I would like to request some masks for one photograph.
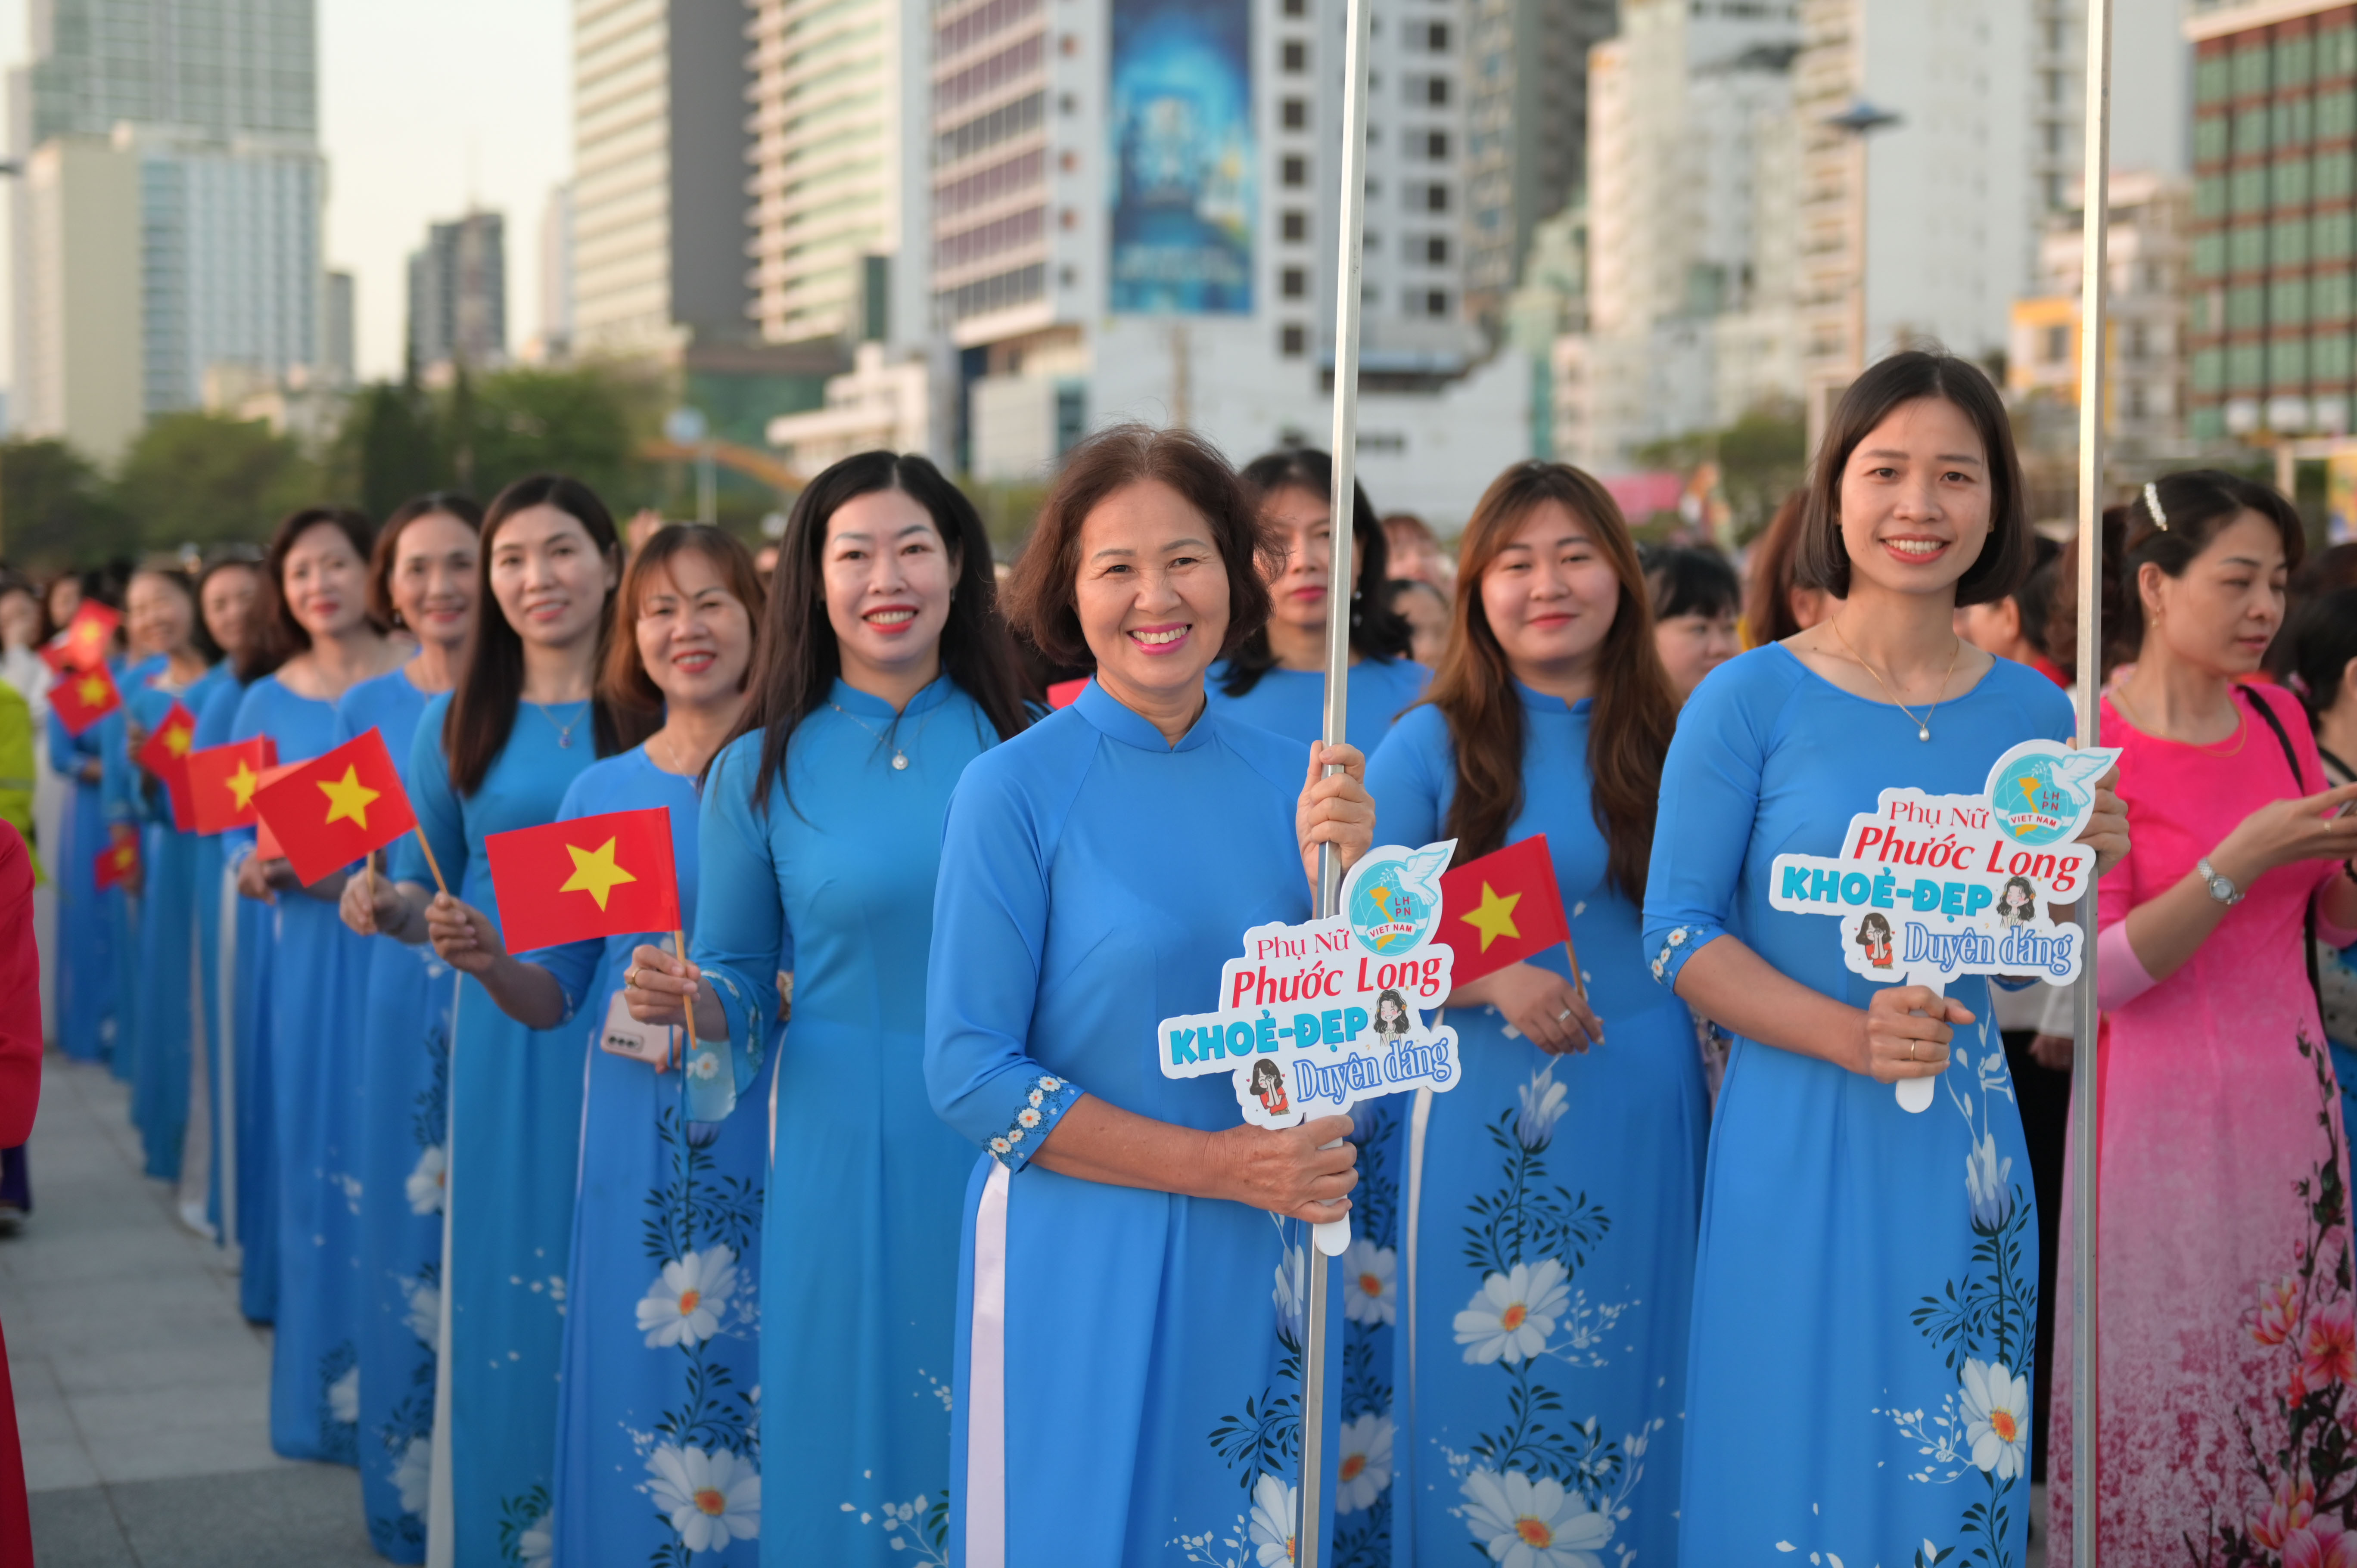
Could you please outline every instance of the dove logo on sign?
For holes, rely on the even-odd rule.
[[[2029,847],[2043,846],[2076,834],[2093,804],[2093,787],[2111,765],[2116,753],[2107,750],[2073,751],[2051,740],[2035,740],[2018,745],[2005,754],[1990,771],[1986,792],[1993,810],[1994,824],[2011,842]]]
[[[1357,941],[1369,954],[1397,957],[1424,943],[1443,906],[1438,876],[1448,867],[1448,851],[1427,849],[1379,851],[1372,854],[1353,871],[1348,906],[1351,926]]]

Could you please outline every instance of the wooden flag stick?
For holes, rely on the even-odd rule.
[[[699,1036],[694,1013],[694,984],[692,980],[690,990],[683,998],[687,1027],[687,1037],[681,1053],[683,1063],[686,1053],[693,1049]],[[675,950],[684,962],[687,957],[687,947],[683,929],[675,931]]]
[[[437,890],[445,896],[450,896],[450,890],[430,844],[423,832],[422,824],[413,828],[435,880]]]

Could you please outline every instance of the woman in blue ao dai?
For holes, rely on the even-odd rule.
[[[799,499],[785,534],[750,711],[710,774],[702,828],[705,863],[695,946],[698,1022],[744,1061],[772,1030],[780,969],[799,975],[777,1061],[760,1279],[762,1404],[760,1559],[770,1565],[939,1563],[944,1548],[960,1200],[973,1150],[931,1112],[922,1079],[924,974],[943,820],[952,789],[969,760],[1027,722],[1012,647],[996,613],[988,539],[972,505],[923,457],[877,452],[845,459],[816,478]],[[677,962],[651,949],[640,950],[633,1012],[667,1020],[689,981]],[[709,1446],[665,1463],[730,1468]],[[737,1111],[724,1139],[762,1111]]]
[[[460,982],[450,1049],[440,1334],[427,1517],[427,1560],[463,1567],[547,1560],[565,1289],[579,1145],[584,1040],[573,1028],[534,1031],[503,1015],[475,979]],[[452,695],[430,700],[418,724],[408,776],[423,836],[452,892],[428,894],[435,876],[414,835],[396,847],[393,869],[400,898],[378,906],[378,929],[406,940],[423,940],[428,900],[463,901],[496,924],[500,915],[483,842],[489,834],[552,822],[570,785],[596,758],[629,749],[645,730],[596,696],[595,675],[619,575],[620,544],[609,512],[588,488],[564,477],[538,476],[510,484],[485,513],[477,596],[500,611],[482,615],[474,650]]]
[[[1275,1132],[1243,1124],[1228,1079],[1168,1079],[1157,1066],[1159,1020],[1211,1005],[1223,965],[1252,925],[1308,918],[1319,843],[1351,862],[1368,846],[1372,815],[1354,749],[1320,752],[1205,710],[1203,670],[1265,617],[1272,543],[1232,472],[1199,437],[1126,425],[1101,433],[1073,451],[1007,588],[1009,621],[1053,660],[1095,656],[1096,676],[1074,703],[970,764],[953,796],[944,834],[927,993],[927,1079],[937,1111],[984,1151],[967,1187],[960,1285],[950,1560],[974,1568],[1041,1563],[1269,1564],[1293,1562],[1301,1530],[1329,1530],[1332,1516],[1297,1520],[1306,1297],[1309,1223],[1346,1214],[1357,1165],[1347,1116]],[[1340,1300],[1329,1295],[1327,1389],[1341,1385]],[[1334,1416],[1324,1411],[1325,1498],[1332,1498]]]
[[[249,828],[227,848],[243,897],[272,908],[267,1050],[276,1208],[278,1295],[273,1341],[272,1441],[284,1456],[355,1464],[359,1375],[355,1335],[359,1288],[360,1062],[349,1045],[362,1000],[365,948],[336,918],[341,875],[307,889],[284,858],[261,859]],[[310,759],[341,743],[335,703],[353,684],[395,667],[402,654],[368,616],[366,559],[374,531],[365,519],[348,511],[310,508],[282,521],[268,549],[256,641],[242,668],[252,679],[231,725],[232,742],[269,736],[282,766]]]
[[[52,1031],[61,1051],[79,1061],[107,1060],[115,1047],[126,1011],[120,991],[118,946],[127,936],[125,896],[120,888],[100,889],[95,883],[95,859],[112,840],[104,785],[109,747],[119,749],[125,721],[120,713],[107,714],[76,736],[52,706],[47,721],[48,766],[70,786],[59,843],[46,859],[57,882],[56,1019]],[[123,660],[108,659],[110,675],[122,680]]]
[[[697,1058],[670,1029],[636,1026],[618,1004],[636,946],[673,940],[673,931],[620,933],[510,956],[488,919],[465,907],[430,915],[438,950],[480,983],[506,1014],[530,1026],[571,1032],[586,1061],[582,1148],[567,1284],[551,1530],[557,1562],[673,1564],[694,1557],[750,1567],[761,1513],[758,1456],[758,1276],[764,1133],[758,1112],[727,1114],[738,1080],[697,1075]],[[653,810],[666,814],[683,919],[692,914],[699,874],[697,779],[741,713],[760,585],[748,552],[716,528],[684,524],[662,529],[634,555],[619,594],[619,615],[599,684],[608,703],[662,725],[640,747],[595,764],[568,788],[558,820]]]
[[[1654,975],[1736,1036],[1715,1114],[1695,1272],[1680,1553],[1686,1563],[1783,1565],[1820,1553],[1853,1563],[2023,1563],[2029,1520],[2029,1362],[2036,1306],[2036,1223],[2019,1116],[1983,983],[1873,987],[1846,971],[1836,922],[1770,908],[1770,867],[1778,854],[1837,854],[1850,820],[1892,786],[1977,794],[2002,752],[2030,737],[2068,738],[2069,703],[2043,675],[1966,646],[1951,631],[1954,606],[2009,593],[2029,560],[2020,478],[2002,404],[1978,369],[1949,357],[1910,352],[1880,361],[1846,391],[1819,452],[1801,540],[1803,582],[1835,596],[1827,621],[1733,660],[1705,679],[1683,711],[1666,766],[1646,903],[1644,947]],[[2107,866],[2126,850],[2126,816],[2106,787],[2083,837]],[[1911,1116],[1894,1101],[1893,1082],[1936,1079],[1932,1108]]]
[[[1396,1416],[1394,1367],[1402,1118],[1410,1096],[1384,1096],[1357,1103],[1351,1112],[1360,1162],[1351,1240],[1341,1263],[1343,1278],[1363,1287],[1345,1294],[1345,1363],[1351,1370],[1340,1391],[1340,1472],[1351,1479],[1337,1493],[1336,1568],[1389,1561],[1394,1523],[1389,1450]],[[1332,459],[1316,448],[1297,447],[1265,455],[1246,465],[1240,474],[1285,553],[1284,566],[1272,580],[1269,621],[1209,671],[1206,690],[1214,711],[1308,746],[1323,736],[1331,552]],[[1403,712],[1422,697],[1432,672],[1407,656],[1413,631],[1389,602],[1387,534],[1364,490],[1353,485],[1355,582],[1346,607],[1351,628],[1346,740],[1371,757]]]
[[[370,941],[361,1037],[363,1121],[361,1140],[361,1281],[356,1328],[360,1367],[359,1455],[364,1515],[374,1549],[394,1562],[423,1562],[439,1312],[448,1036],[457,975],[429,947],[387,939]],[[475,630],[480,509],[466,497],[436,493],[405,502],[385,521],[371,561],[371,603],[379,618],[414,636],[418,650],[404,667],[354,686],[339,703],[339,722],[347,739],[377,729],[406,780],[419,720],[430,697],[451,689]],[[374,898],[391,885],[381,875],[347,880],[340,910],[347,927],[361,936],[377,936]]]
[[[1628,530],[1608,492],[1584,473],[1558,464],[1520,464],[1498,478],[1476,507],[1464,535],[1448,648],[1427,703],[1410,712],[1368,766],[1382,841],[1414,845],[1453,837],[1458,865],[1537,834],[1546,843],[1580,974],[1559,947],[1459,985],[1448,1000],[1464,1076],[1418,1112],[1422,1136],[1406,1140],[1405,1187],[1417,1197],[1400,1276],[1401,1325],[1415,1336],[1397,1359],[1414,1425],[1394,1445],[1401,1523],[1415,1561],[1447,1562],[1473,1546],[1503,1562],[1522,1548],[1531,1563],[1677,1560],[1679,1440],[1706,1126],[1702,1065],[1689,1013],[1645,973],[1640,911],[1660,779],[1677,705],[1655,650],[1646,585]],[[1346,1303],[1368,1298],[1346,1269]]]
[[[1332,463],[1328,453],[1299,447],[1265,455],[1244,467],[1240,475],[1257,502],[1262,521],[1275,533],[1284,553],[1284,564],[1271,582],[1272,610],[1266,625],[1211,667],[1207,680],[1209,701],[1224,715],[1308,745],[1323,736],[1325,650],[1330,593]],[[1412,629],[1390,604],[1386,534],[1364,489],[1353,485],[1353,543],[1358,566],[1346,610],[1351,619],[1346,741],[1370,757],[1401,714],[1422,696],[1433,672],[1408,657]],[[1362,1180],[1373,1182],[1374,1172],[1362,1170]]]
[[[124,815],[140,825],[143,870],[138,941],[132,1117],[140,1133],[149,1177],[177,1183],[180,1176],[191,1071],[190,1048],[197,1022],[195,938],[198,834],[178,829],[167,784],[135,760],[145,740],[163,725],[177,703],[193,713],[214,681],[207,656],[197,645],[198,607],[194,584],[178,570],[147,569],[135,574],[126,592],[126,623],[135,644],[161,655],[147,677],[123,693],[127,716],[123,777]]]

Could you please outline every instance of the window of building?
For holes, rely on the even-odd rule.
[[[2195,183],[2194,216],[2204,220],[2214,220],[2225,216],[2229,206],[2229,183],[2227,176],[2222,174],[2201,177]]]
[[[1436,318],[1446,317],[1449,310],[1449,295],[1446,291],[1430,290],[1424,292],[1422,302],[1423,314]]]
[[[2314,64],[2314,49],[2311,37],[2305,32],[2287,29],[2278,37],[2275,50],[2275,86],[2278,89],[2306,86],[2312,78]]]
[[[1449,139],[1448,132],[1436,130],[1425,134],[1425,152],[1428,159],[1435,161],[1446,161],[1449,153]]]
[[[1280,292],[1282,298],[1297,299],[1306,297],[1308,291],[1308,276],[1306,269],[1298,267],[1288,267],[1282,270],[1280,276]]]
[[[2223,274],[2225,261],[2225,238],[2222,234],[2212,232],[2196,236],[2191,246],[2192,274],[2198,278],[2210,278]]]
[[[2267,383],[2271,390],[2280,393],[2305,392],[2309,380],[2308,340],[2305,336],[2277,338],[2267,346]]]
[[[2225,359],[2223,350],[2212,348],[2198,350],[2191,356],[2190,375],[2192,387],[2198,392],[2215,394],[2223,391]]]
[[[2311,338],[2309,369],[2313,381],[2320,384],[2346,383],[2352,379],[2352,338],[2346,331],[2319,333]]]
[[[2236,274],[2246,274],[2263,271],[2266,263],[2266,230],[2260,224],[2244,224],[2231,231],[2227,236],[2230,269]]]
[[[2342,25],[2319,30],[2317,38],[2319,81],[2325,81],[2357,74],[2357,30]]]
[[[1288,98],[1283,102],[1281,109],[1282,125],[1288,130],[1305,130],[1308,124],[1308,107],[1306,100],[1299,98]]]
[[[1281,185],[1289,188],[1301,188],[1308,184],[1308,159],[1301,155],[1286,155],[1281,160],[1280,172]]]
[[[2271,138],[2276,148],[2304,147],[2313,140],[2313,116],[2310,100],[2305,95],[2295,99],[2277,99],[2270,107]]]
[[[1449,83],[1447,78],[1436,76],[1426,79],[1424,85],[1426,104],[1432,106],[1446,106],[1449,101]]]
[[[1308,329],[1300,324],[1285,324],[1279,328],[1279,351],[1284,357],[1299,358],[1307,352]]]
[[[1379,254],[1382,249],[1382,235],[1379,231],[1366,230],[1362,231],[1362,255],[1372,256]]]
[[[2319,201],[2341,200],[2351,196],[2352,182],[2352,157],[2350,150],[2342,150],[2320,154],[2313,160],[2312,196]]]
[[[1436,184],[1427,187],[1426,190],[1426,210],[1433,212],[1446,212],[1449,207],[1448,188],[1442,185]]]
[[[2266,366],[2265,345],[2255,342],[2232,344],[2227,352],[2227,369],[2228,391],[2234,392],[2256,392],[2264,383]]]
[[[1286,40],[1281,46],[1280,56],[1282,70],[1288,74],[1302,74],[1308,70],[1308,44],[1301,39]]]
[[[2124,412],[2126,417],[2133,420],[2140,420],[2146,417],[2147,411],[2147,387],[2141,382],[2129,382],[2124,389]]]
[[[2147,324],[2139,321],[2126,324],[2125,357],[2133,361],[2140,361],[2147,358],[2149,353],[2149,335]]]
[[[1428,264],[1438,265],[1446,264],[1449,259],[1450,243],[1446,236],[1434,235],[1427,237],[1425,242],[1425,259]]]
[[[2308,304],[2315,320],[2324,323],[2340,323],[2349,321],[2352,312],[2351,274],[2345,271],[2334,271],[2317,274],[2310,287]]]
[[[1307,214],[1299,209],[1288,209],[1282,213],[1280,221],[1282,237],[1286,242],[1298,242],[1308,240],[1308,228]]]
[[[1308,0],[1283,0],[1282,13],[1288,17],[1301,17],[1307,16],[1308,8]]]
[[[2320,141],[2341,139],[2357,133],[2357,91],[2345,89],[2319,91],[2316,99],[2315,125],[2317,138]]]
[[[2250,156],[2266,152],[2268,145],[2269,115],[2264,106],[2246,107],[2236,114],[2234,123],[2233,151],[2236,156]]]
[[[2236,214],[2255,213],[2264,210],[2266,205],[2268,186],[2267,170],[2264,166],[2235,170],[2231,176],[2231,207]]]
[[[2268,88],[2269,52],[2264,40],[2251,40],[2235,49],[2233,59],[2233,95],[2237,98],[2253,98],[2265,93]]]
[[[2351,212],[2344,210],[2318,216],[2313,221],[2311,231],[2311,253],[2317,261],[2346,260],[2352,252],[2352,239],[2357,239],[2357,222],[2353,222]],[[2197,240],[2195,252],[2199,254],[2199,243]]]
[[[2309,262],[2310,225],[2308,219],[2303,215],[2276,220],[2273,226],[2268,250],[2268,264],[2278,269],[2288,266],[2304,266]]]
[[[2226,290],[2226,327],[2229,331],[2254,331],[2266,325],[2266,302],[2264,287],[2257,285],[2244,285]]]
[[[1424,31],[1424,41],[1427,51],[1437,54],[1447,52],[1450,46],[1449,26],[1445,22],[1432,22],[1426,25]]]
[[[2204,114],[2196,121],[2194,135],[2194,156],[2197,162],[2205,163],[2221,160],[2228,155],[2230,142],[2228,119],[2222,113]]]

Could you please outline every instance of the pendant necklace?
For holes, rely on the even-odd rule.
[[[830,703],[829,705],[875,737],[881,744],[893,744],[893,756],[891,765],[895,770],[906,770],[909,765],[905,753],[896,742],[888,742],[885,736],[877,732],[856,715],[850,714],[837,703]]]
[[[1907,717],[1918,725],[1918,741],[1928,742],[1931,738],[1928,721],[1944,697],[1946,686],[1961,656],[1964,640],[1960,638],[1955,639],[1955,649],[1937,695],[1920,716],[1900,701],[1893,689],[1846,641],[1835,618],[1827,621],[1847,655],[1865,670]]]
[[[570,749],[572,732],[580,721],[578,714],[571,723],[560,723],[548,712],[548,704],[532,702],[532,705],[558,733],[558,745],[560,748]]]

